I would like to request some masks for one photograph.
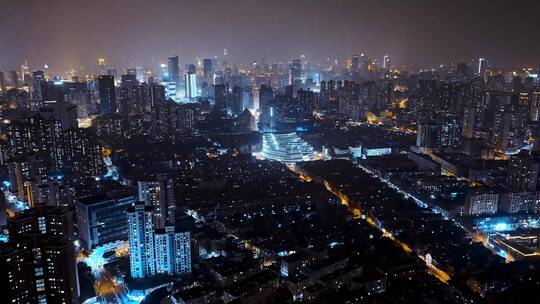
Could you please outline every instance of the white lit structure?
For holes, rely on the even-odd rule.
[[[482,75],[482,73],[485,68],[485,60],[487,59],[483,58],[479,58],[478,63],[478,68],[477,73],[478,75]]]
[[[292,164],[304,161],[311,161],[316,159],[315,153],[313,148],[298,136],[294,131],[290,133],[263,133],[263,140],[262,157],[266,159],[270,159],[282,162],[288,164]]]
[[[189,99],[196,98],[198,95],[196,81],[196,74],[192,73],[187,73],[186,75],[185,82],[186,80],[185,89],[185,97]]]

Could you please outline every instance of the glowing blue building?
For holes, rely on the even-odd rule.
[[[134,278],[142,278],[152,276],[156,274],[155,261],[154,232],[154,228],[152,220],[153,216],[152,208],[141,203],[138,203],[128,209],[128,233],[130,248],[130,264],[131,276]]]
[[[168,226],[163,229],[156,230],[155,236],[156,258],[156,272],[160,274],[177,275],[187,275],[191,274],[191,263],[190,240],[190,232],[182,230],[173,226]]]
[[[263,133],[263,141],[262,156],[266,159],[270,159],[282,162],[286,164],[292,164],[304,161],[311,161],[316,159],[315,153],[313,148],[298,136],[294,131],[290,133]]]

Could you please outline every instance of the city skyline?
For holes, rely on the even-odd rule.
[[[148,5],[145,1],[116,1],[112,3],[101,1],[74,3],[67,1],[38,2],[32,1],[0,1],[0,26],[10,48],[0,48],[0,69],[17,69],[26,59],[35,70],[47,63],[55,71],[65,71],[83,66],[88,69],[95,67],[97,57],[105,57],[117,67],[134,66],[155,67],[174,54],[178,54],[182,63],[194,63],[196,58],[210,58],[223,55],[223,50],[227,48],[229,61],[234,64],[248,65],[264,56],[268,62],[286,62],[303,54],[313,63],[323,62],[325,58],[347,58],[352,54],[366,53],[380,61],[384,55],[390,55],[395,64],[428,68],[434,66],[464,62],[483,56],[497,66],[517,68],[526,65],[536,67],[538,63],[535,50],[540,47],[540,42],[534,38],[535,24],[527,12],[540,9],[540,3],[525,0],[517,9],[504,2],[483,1],[443,3],[439,1],[421,1],[404,5],[398,1],[305,1],[258,3],[251,1],[210,1],[198,3],[161,0]]]
[[[0,1],[0,191],[0,299],[13,304],[54,303],[74,304],[281,303],[293,304],[410,303],[479,304],[540,303],[540,173],[540,45],[534,13],[540,10],[540,4],[530,1],[509,4],[502,1],[408,1],[296,0],[254,1],[90,0]]]

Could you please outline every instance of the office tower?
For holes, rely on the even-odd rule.
[[[140,201],[144,202],[147,206],[151,206],[153,209],[153,221],[156,228],[162,228],[166,225],[174,224],[175,220],[176,204],[175,200],[174,185],[173,179],[164,175],[157,175],[157,176],[138,181],[139,202]]]
[[[32,74],[33,81],[32,100],[31,109],[36,112],[43,103],[42,90],[41,85],[45,80],[45,75],[43,71],[34,71]]]
[[[212,78],[213,74],[212,65],[212,59],[206,58],[207,59],[203,59],[203,77],[208,78]]]
[[[14,71],[10,71],[10,75],[13,87],[17,89],[20,88],[20,84],[19,77],[17,71],[13,70]]]
[[[37,207],[23,212],[14,217],[9,219],[8,229],[10,238],[10,243],[15,249],[8,253],[8,258],[17,258],[17,261],[1,259],[7,264],[9,270],[19,266],[18,270],[24,272],[26,277],[31,280],[24,279],[14,284],[18,286],[12,289],[14,295],[29,299],[29,302],[21,301],[17,302],[17,299],[2,299],[9,303],[78,303],[79,294],[78,277],[73,240],[73,215],[67,208],[55,207]],[[21,294],[18,287],[23,287],[27,291]]]
[[[116,112],[116,96],[114,76],[108,75],[99,75],[98,78],[98,87],[99,105],[99,109],[101,114],[111,114]]]
[[[29,69],[27,61],[25,61],[24,64],[21,65],[21,76],[23,83],[23,85],[27,85],[30,83],[26,82],[32,79],[29,79]]]
[[[476,121],[476,108],[472,107],[465,107],[463,113],[462,137],[469,139],[473,138],[474,136]]]
[[[0,91],[5,92],[6,90],[7,81],[6,80],[6,76],[4,72],[2,71],[0,71]]]
[[[61,81],[55,81],[53,82],[42,82],[41,85],[41,92],[42,98],[44,103],[48,103],[55,102],[62,103],[65,101],[64,90],[64,83]]]
[[[358,72],[360,67],[360,57],[357,55],[353,55],[350,62],[350,70],[353,72]]]
[[[156,84],[152,84],[149,88],[149,92],[150,100],[149,98],[150,103],[150,107],[153,107],[159,103],[167,101],[166,96],[165,86]]]
[[[78,126],[77,117],[77,107],[66,102],[47,101],[44,106],[39,109],[39,113],[43,118],[48,119],[55,119],[60,123],[62,130],[66,130],[71,128],[75,128]]]
[[[76,106],[77,114],[77,118],[85,118],[89,116],[91,112],[91,107],[90,100],[91,94],[87,87],[86,83],[80,82],[70,82],[68,83],[64,83],[64,91],[65,99],[66,103]]]
[[[97,61],[97,75],[106,75],[107,73],[106,62],[105,58],[98,58]]]
[[[254,109],[254,102],[253,93],[251,87],[247,86],[244,86],[242,92],[242,100],[243,108],[246,109]]]
[[[105,194],[97,194],[93,196],[78,199],[75,203],[76,208],[79,237],[83,245],[86,249],[91,250],[97,246],[116,241],[128,239],[128,225],[127,210],[138,201],[136,196],[130,191],[123,191],[121,190],[109,192]]]
[[[468,65],[465,63],[458,63],[456,69],[456,73],[458,77],[463,78],[468,76]]]
[[[7,224],[7,220],[8,216],[7,211],[7,204],[5,196],[3,192],[0,192],[0,227],[5,227]]]
[[[239,86],[235,86],[232,88],[231,103],[231,111],[233,115],[239,115],[244,109],[242,102],[242,93],[243,89]]]
[[[383,69],[386,70],[390,70],[391,68],[391,63],[389,55],[384,55],[383,60]]]
[[[259,102],[260,122],[260,126],[261,130],[266,130],[271,128],[271,123],[275,116],[277,116],[275,112],[274,101],[274,93],[270,85],[262,84],[259,90]]]
[[[439,128],[436,124],[430,123],[422,123],[418,125],[418,128],[416,146],[422,148],[437,148],[437,137]]]
[[[156,229],[155,234],[155,245],[156,251],[155,255],[156,261],[156,273],[160,274],[177,275],[187,275],[191,274],[191,233],[178,225],[176,226],[167,226],[160,229]]]
[[[293,89],[293,93],[300,88],[301,88],[302,84],[302,61],[299,59],[294,59],[290,67],[290,80],[289,84],[292,85]]]
[[[117,107],[117,112],[123,117],[128,117],[141,116],[150,112],[151,108],[150,94],[150,90],[148,84],[129,81],[127,81],[125,86],[124,81],[120,90],[120,96]],[[127,79],[124,76],[131,76],[129,75],[123,75],[123,81]]]
[[[529,112],[529,119],[536,122],[540,121],[540,91],[538,90],[534,90],[531,95],[530,97]]]
[[[173,56],[168,58],[168,79],[176,84],[177,93],[179,92],[180,86],[180,74],[179,63],[179,59],[177,55]]]
[[[153,217],[153,208],[142,203],[137,203],[128,209],[127,213],[128,223],[128,236],[130,247],[130,264],[131,276],[134,278],[142,278],[152,276],[156,274],[155,263],[154,230],[152,221]]]
[[[506,184],[509,189],[516,191],[536,191],[537,180],[539,172],[539,167],[540,163],[536,156],[528,151],[522,151],[516,155],[512,155],[508,164]]]
[[[121,76],[121,88],[127,88],[138,85],[139,84],[138,82],[135,74],[128,74],[130,73],[122,75]]]
[[[478,60],[478,64],[477,75],[482,77],[484,74],[485,69],[486,71],[486,59],[484,58],[479,58]]]
[[[218,85],[214,85],[214,101],[215,99],[214,109],[216,112],[227,113],[227,108],[228,90],[228,86],[224,84],[216,84]]]
[[[165,89],[165,96],[166,100],[172,100],[176,102],[178,101],[177,96],[177,90],[176,83],[171,81],[166,81],[162,82]]]
[[[196,77],[196,69],[195,65],[189,64],[186,69],[185,82],[185,97],[189,99],[192,99],[197,97],[198,96],[197,92]]]

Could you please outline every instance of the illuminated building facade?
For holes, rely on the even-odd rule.
[[[288,164],[293,164],[297,162],[315,160],[315,153],[313,148],[298,136],[294,131],[290,133],[263,133],[263,144],[262,155],[264,158],[279,161]]]
[[[153,211],[153,223],[155,228],[163,228],[168,224],[174,224],[175,220],[175,212],[176,204],[174,194],[174,187],[173,180],[165,176],[158,176],[147,180],[138,182],[139,201],[143,202],[148,206],[152,207]]]
[[[196,75],[195,73],[191,73],[187,72],[186,77],[185,94],[186,98],[191,99],[195,98],[198,96],[197,92]]]
[[[165,228],[156,230],[155,235],[156,257],[156,271],[158,274],[179,275],[189,275],[191,272],[191,254],[190,243],[191,235],[189,231],[184,231],[178,227],[170,226],[166,226]]]
[[[67,208],[53,207],[36,207],[9,219],[8,226],[10,243],[0,245],[0,265],[2,269],[0,279],[3,284],[3,289],[7,289],[7,295],[2,293],[2,303],[78,303],[79,291],[78,276],[75,257],[75,250],[73,242],[73,215]]]
[[[475,193],[468,195],[466,200],[464,208],[465,208],[464,212],[469,215],[495,214],[497,211],[499,198],[499,194],[495,193]]]
[[[153,216],[153,212],[152,208],[141,203],[138,203],[128,209],[128,233],[130,248],[130,264],[131,276],[134,278],[142,278],[152,276],[156,274],[155,263],[154,233],[154,229],[152,221]]]
[[[91,249],[103,244],[120,240],[125,240],[128,238],[126,210],[137,201],[135,196],[112,197],[108,196],[96,196],[76,200],[77,220],[80,240],[87,249]]]

